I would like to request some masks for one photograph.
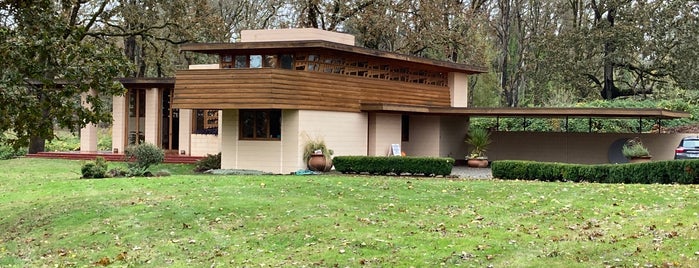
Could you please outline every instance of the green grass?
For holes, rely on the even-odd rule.
[[[699,266],[699,187],[695,185],[628,185],[553,183],[491,180],[448,180],[442,179],[351,176],[223,176],[187,174],[192,166],[161,165],[153,170],[168,169],[176,176],[153,178],[78,179],[81,161],[33,159],[0,160],[0,267],[53,266],[88,266],[109,261],[113,266],[189,267],[234,266],[253,267],[348,266],[423,267],[448,266],[481,267],[568,267]]]

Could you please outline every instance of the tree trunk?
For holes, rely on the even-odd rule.
[[[615,50],[614,44],[612,40],[606,40],[604,46],[604,75],[603,88],[602,95],[603,99],[610,100],[615,98],[619,96],[619,92],[614,83],[614,70],[613,61],[611,58]],[[609,24],[608,28],[613,28],[616,12],[615,8],[610,8],[607,13],[607,20]]]
[[[45,150],[45,139],[39,137],[33,136],[31,137],[29,146],[28,151],[29,154],[35,154],[39,152],[44,152]]]

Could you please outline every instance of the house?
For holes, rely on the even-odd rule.
[[[467,85],[468,75],[486,71],[481,67],[438,61],[356,47],[353,36],[314,29],[244,30],[239,43],[182,45],[181,50],[216,55],[221,61],[212,69],[193,69],[177,71],[175,84],[173,106],[182,110],[220,111],[218,135],[222,154],[222,168],[253,169],[284,174],[306,168],[302,158],[305,140],[322,138],[337,155],[387,155],[392,144],[401,144],[402,150],[411,155],[460,156],[467,152],[463,143],[468,116],[408,115],[388,107],[394,105],[409,109],[432,106],[453,107],[466,107],[468,90]]]
[[[187,44],[180,47],[183,52],[208,54],[217,57],[219,63],[204,65],[192,65],[189,69],[177,71],[175,78],[137,78],[120,80],[129,92],[113,98],[113,153],[123,153],[126,146],[146,142],[156,144],[171,154],[194,156],[222,153],[222,169],[253,169],[276,173],[287,173],[307,168],[302,158],[306,140],[320,138],[338,155],[389,155],[392,145],[398,144],[403,152],[415,156],[438,156],[462,159],[468,153],[464,140],[470,116],[560,117],[615,118],[650,118],[665,119],[685,117],[689,114],[656,109],[474,108],[467,107],[469,75],[486,72],[485,67],[434,60],[357,47],[351,35],[312,29],[244,30],[238,43]],[[597,133],[517,133],[495,132],[493,148],[488,152],[491,159],[527,159],[549,161],[588,163],[609,163],[607,153],[611,145],[628,134],[608,135],[601,139]],[[666,136],[655,142],[647,142],[648,146],[669,147],[682,137]],[[94,142],[88,127],[82,137],[87,149]],[[513,149],[523,145],[525,150]]]

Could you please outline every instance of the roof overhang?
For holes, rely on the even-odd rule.
[[[445,61],[441,61],[395,53],[331,42],[320,40],[311,40],[309,41],[286,41],[264,42],[213,43],[193,43],[181,45],[180,51],[187,51],[210,54],[218,54],[235,52],[246,53],[265,53],[265,51],[296,51],[306,49],[324,50],[355,54],[363,56],[422,65],[448,72],[458,72],[470,74],[484,73],[488,71],[487,67],[473,65],[463,64]]]
[[[423,107],[399,105],[387,104],[363,104],[360,110],[368,112],[383,112],[406,113],[446,115],[459,115],[481,117],[524,117],[531,118],[535,117],[548,118],[582,117],[587,118],[641,118],[672,119],[687,118],[691,115],[686,112],[674,111],[663,109],[637,109],[615,108],[463,108],[441,107]]]
[[[121,78],[117,80],[125,87],[128,88],[170,88],[174,87],[175,83],[175,77],[168,77],[154,78]]]

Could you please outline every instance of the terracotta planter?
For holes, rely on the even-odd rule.
[[[639,163],[650,162],[652,157],[651,156],[648,156],[644,157],[637,157],[629,158],[629,163]]]
[[[315,171],[327,172],[330,171],[333,165],[332,160],[327,158],[322,154],[312,154],[307,164],[309,169]]]
[[[488,161],[487,159],[483,159],[473,158],[467,160],[467,164],[469,167],[480,168],[486,168],[488,165]]]

